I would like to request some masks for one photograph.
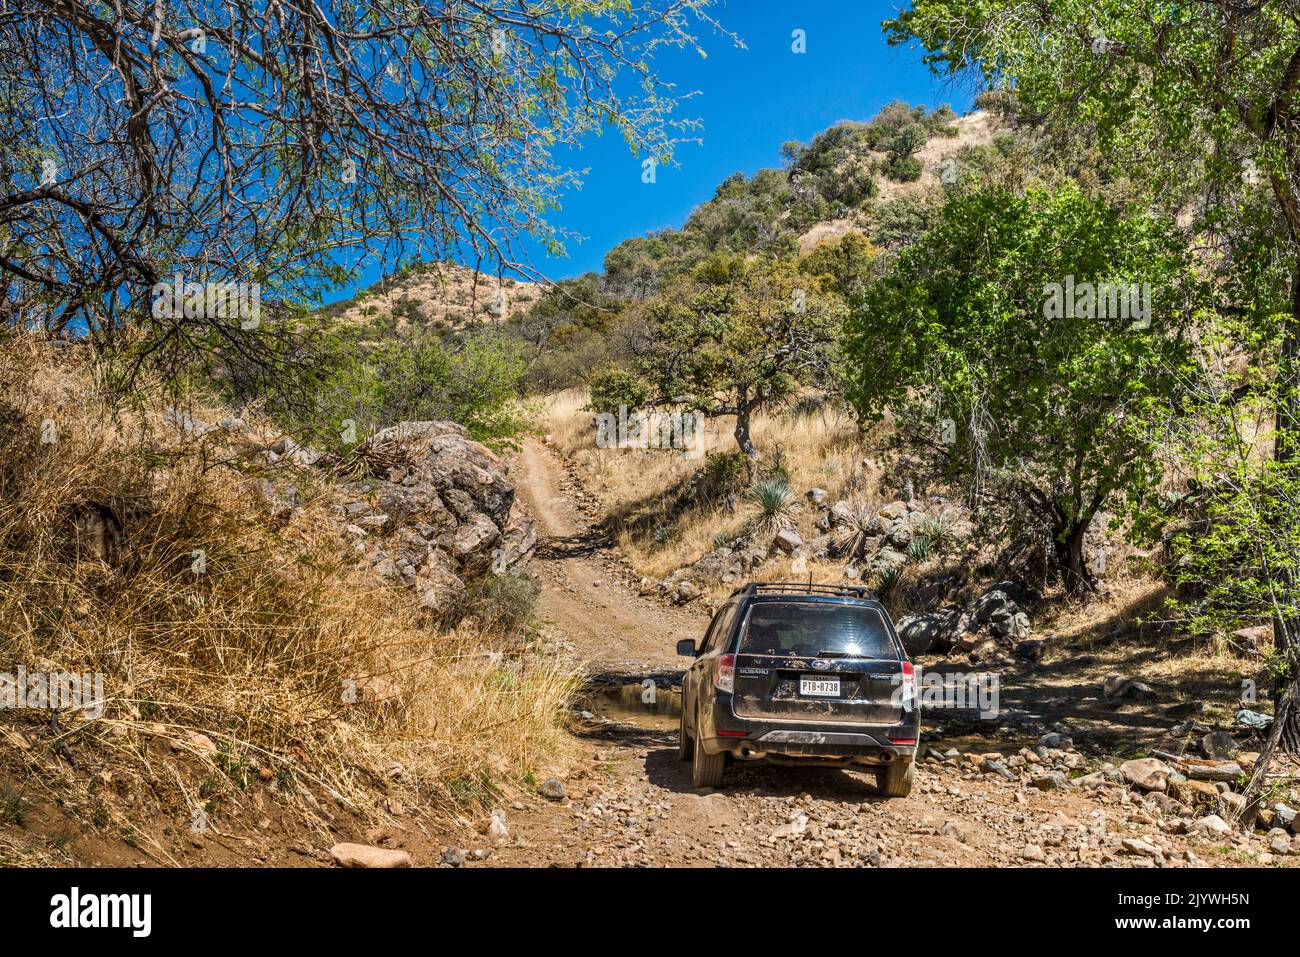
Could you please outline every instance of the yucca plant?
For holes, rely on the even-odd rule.
[[[907,549],[907,554],[912,561],[919,564],[926,562],[935,553],[935,541],[926,534],[915,534]]]
[[[756,481],[746,493],[746,500],[753,512],[751,523],[755,531],[764,537],[774,535],[781,530],[793,527],[794,523],[793,518],[796,506],[795,498],[785,480],[778,478],[769,478]]]
[[[864,501],[855,499],[850,501],[848,510],[840,524],[836,528],[832,536],[832,547],[836,555],[850,559],[862,557],[868,540],[875,535],[875,526],[878,515],[877,510]]]

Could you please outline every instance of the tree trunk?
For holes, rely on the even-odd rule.
[[[1300,478],[1300,450],[1297,446],[1297,427],[1300,423],[1300,295],[1300,262],[1296,262],[1291,289],[1291,314],[1280,349],[1279,362],[1280,393],[1275,414],[1275,441],[1274,456],[1284,476],[1293,481]],[[1291,666],[1289,672],[1275,679],[1273,690],[1274,714],[1284,722],[1277,740],[1281,750],[1289,754],[1300,755],[1300,707],[1279,708],[1285,696],[1294,701],[1300,691],[1300,652],[1300,639],[1295,622],[1287,622],[1275,615],[1273,622],[1275,649]],[[1285,596],[1293,595],[1296,584],[1296,568],[1284,568],[1278,575],[1281,585],[1279,592]]]
[[[740,405],[737,412],[734,436],[740,451],[752,462],[757,456],[757,451],[752,441],[750,433],[750,408],[745,405]]]
[[[1094,587],[1092,579],[1088,572],[1084,546],[1086,532],[1089,523],[1077,521],[1054,529],[1053,528],[1056,564],[1067,592],[1074,596],[1082,596],[1091,592]]]

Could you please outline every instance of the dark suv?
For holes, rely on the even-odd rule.
[[[680,758],[693,761],[692,776],[695,787],[720,786],[727,762],[738,760],[793,764],[867,767],[875,770],[880,792],[890,798],[910,794],[919,728],[919,707],[915,673],[884,607],[863,587],[783,583],[752,583],[735,591],[715,615],[700,648],[689,638],[678,643],[678,653],[696,658],[683,677]]]

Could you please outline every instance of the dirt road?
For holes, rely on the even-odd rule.
[[[516,466],[518,495],[533,516],[540,537],[535,566],[544,586],[539,611],[546,626],[558,632],[593,673],[637,674],[681,669],[674,645],[679,638],[701,636],[708,619],[700,612],[671,608],[640,596],[630,574],[598,529],[593,527],[573,501],[572,484],[556,454],[535,439],[526,440]]]
[[[678,760],[672,693],[659,689],[655,708],[634,714],[637,689],[632,687],[631,709],[596,710],[575,730],[590,762],[567,780],[564,800],[519,802],[510,813],[511,842],[493,852],[487,863],[500,866],[649,866],[774,865],[867,866],[1048,865],[1185,866],[1192,848],[1204,863],[1233,863],[1206,843],[1163,832],[1157,811],[1136,803],[1122,787],[1039,791],[1011,773],[991,773],[955,755],[920,764],[912,797],[889,801],[879,798],[871,775],[835,769],[732,768],[722,791],[692,789],[688,765]],[[536,567],[544,588],[539,608],[547,629],[600,673],[610,677],[681,671],[672,649],[678,637],[699,637],[706,621],[700,613],[661,606],[637,594],[629,573],[575,504],[575,487],[552,450],[530,438],[519,455],[515,476],[523,503],[532,511],[541,536]],[[1024,758],[1023,744],[991,727],[986,738],[959,749]]]

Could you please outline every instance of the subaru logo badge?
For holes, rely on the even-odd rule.
[[[812,661],[810,665],[813,670],[826,670],[831,667],[831,663],[826,660],[818,659]]]

